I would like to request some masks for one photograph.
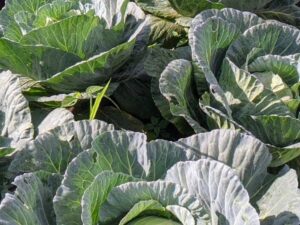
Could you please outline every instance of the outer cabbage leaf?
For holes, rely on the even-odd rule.
[[[55,48],[60,49],[66,52],[74,54],[82,58],[86,58],[87,56],[84,48],[85,44],[93,44],[89,42],[89,38],[94,29],[98,28],[101,20],[97,17],[92,17],[85,15],[79,15],[77,16],[73,16],[50,25],[32,31],[23,36],[19,43],[26,45],[41,45]],[[74,30],[79,30],[82,32],[74,32]],[[54,33],[55,35],[56,38],[54,38]]]
[[[106,24],[107,29],[108,28],[112,28],[116,26],[121,25],[122,29],[125,23],[125,16],[126,10],[128,3],[128,1],[119,0],[115,1],[104,0],[100,1],[96,0],[90,0],[91,4],[91,8],[95,10],[95,14],[100,18],[104,19]]]
[[[292,0],[274,0],[269,4],[264,7],[264,8],[256,10],[255,11],[259,16],[265,19],[272,19],[280,21],[294,26],[299,27],[300,23],[300,9],[298,5],[297,7],[297,0],[296,1]]]
[[[261,186],[264,179],[267,175],[267,168],[271,160],[271,156],[266,146],[261,142],[255,138],[237,131],[224,129],[216,130],[209,132],[197,134],[183,139],[179,139],[176,143],[187,151],[189,158],[194,160],[201,159],[212,159],[223,163],[234,169],[237,174],[250,195],[256,192],[259,187]]]
[[[144,10],[147,12],[159,17],[167,18],[168,19],[172,19],[180,16],[171,6],[169,1],[167,0],[136,0],[137,4]]]
[[[192,21],[191,24],[191,28],[189,32],[190,46],[194,45],[193,44],[193,37],[192,32],[194,31],[195,27],[201,25],[211,18],[217,18],[225,20],[223,21],[227,21],[231,24],[234,24],[240,31],[242,33],[249,28],[253,26],[264,22],[264,20],[255,15],[255,14],[247,12],[243,12],[241,11],[228,8],[224,8],[226,9],[218,10],[208,10],[204,11],[196,16]],[[208,40],[205,41],[209,41],[209,38]],[[219,40],[214,40],[217,41]]]
[[[190,51],[188,47],[179,48],[175,50],[169,50],[155,47],[157,48],[149,48],[149,52],[144,64],[145,70],[148,75],[152,77],[151,84],[151,89],[152,97],[156,105],[163,117],[173,123],[179,131],[183,133],[188,132],[186,133],[191,133],[190,129],[192,130],[184,119],[180,117],[174,117],[170,111],[170,107],[167,100],[160,91],[159,86],[159,79],[161,74],[164,70],[167,65],[173,60],[182,58],[183,59],[191,60]]]
[[[74,116],[70,111],[63,108],[58,108],[53,110],[49,113],[43,119],[38,125],[36,129],[37,129],[37,134],[40,134],[53,129],[56,127],[61,126],[72,121],[74,121]]]
[[[49,131],[39,134],[34,141],[29,142],[22,146],[10,165],[9,172],[14,175],[23,172],[32,172],[42,170],[52,173],[64,174],[65,169],[74,157],[81,152],[90,148],[91,146],[91,142],[101,133],[114,129],[113,125],[110,125],[100,121],[95,120],[93,121],[82,121],[66,123]]]
[[[194,130],[196,133],[205,131],[205,128],[201,127],[200,122],[200,118],[196,120],[192,118],[198,118],[201,110],[195,111],[192,106],[197,104],[197,101],[191,88],[193,79],[192,72],[193,70],[192,63],[186,60],[180,59],[182,60],[175,60],[169,63],[161,75],[159,82],[160,91],[162,94],[168,101],[170,105],[170,110],[173,116],[177,116],[184,117],[185,119]]]
[[[19,40],[22,36],[22,32],[21,28],[18,23],[18,18],[19,16],[19,21],[23,23],[19,24],[22,26],[25,22],[26,27],[28,27],[28,23],[34,21],[31,17],[34,13],[38,11],[38,8],[42,6],[45,2],[44,0],[35,0],[37,1],[27,0],[23,1],[21,0],[15,0],[13,1],[7,1],[5,5],[4,9],[2,9],[0,14],[2,31],[4,34],[4,36],[10,39],[15,41]],[[14,15],[17,15],[17,20],[15,20]],[[26,20],[23,19],[25,18]]]
[[[12,225],[23,224],[33,224],[38,225],[51,224],[55,224],[55,215],[53,210],[53,206],[52,199],[59,184],[62,177],[57,175],[52,175],[48,173],[42,172],[38,172],[36,173],[30,173],[19,176],[15,178],[14,183],[17,187],[15,193],[11,194],[7,193],[2,201],[0,205],[0,220],[1,224],[8,224]]]
[[[124,174],[120,173],[114,173],[110,171],[104,171],[95,177],[95,178],[88,188],[85,191],[82,197],[81,203],[82,207],[82,213],[81,218],[84,225],[97,225],[99,220],[101,220],[100,211],[109,194],[113,188],[121,184],[129,182],[135,179],[129,175]],[[100,189],[100,194],[99,192]]]
[[[13,72],[27,76],[35,80],[42,80],[50,78],[53,74],[57,73],[74,64],[80,61],[79,57],[73,54],[69,53],[63,51],[52,47],[40,46],[23,46],[16,42],[0,38],[0,64],[1,68],[10,68]]]
[[[225,58],[223,63],[222,72],[220,76],[219,83],[225,93],[226,98],[229,105],[233,112],[232,115],[237,121],[240,121],[239,116],[252,115],[256,116],[268,114],[284,115],[288,115],[292,116],[292,114],[287,106],[281,102],[281,100],[274,92],[270,90],[265,88],[264,84],[258,79],[254,76],[246,71],[240,69],[233,63],[229,59]]]
[[[112,73],[121,67],[127,60],[131,54],[134,46],[134,40],[117,46],[110,50],[106,52],[101,53],[92,57],[88,59],[77,63],[54,75],[50,78],[41,83],[55,90],[65,92],[71,92],[85,89],[93,84],[105,83],[112,77]]]
[[[19,80],[17,76],[8,71],[0,73],[0,81],[1,85],[0,94],[0,135],[4,141],[0,141],[4,144],[4,147],[8,147],[8,142],[10,147],[16,147],[32,139],[33,137],[33,127],[31,121],[31,116],[30,112],[29,105],[26,99],[22,94],[19,84]],[[2,143],[0,147],[2,147]]]
[[[274,22],[263,23],[252,27],[246,31],[231,45],[226,54],[227,57],[240,68],[244,67],[246,64],[250,64],[257,57],[269,54],[282,56],[286,56],[295,54],[299,53],[300,46],[299,44],[300,34],[299,30],[291,26],[286,25],[272,21]],[[256,53],[251,55],[254,49],[260,50]],[[249,39],[253,40],[249,43]],[[243,46],[243,49],[240,47]]]
[[[270,75],[264,73],[260,75],[256,75],[256,71],[261,72],[270,71],[279,75],[282,79],[282,84],[285,85],[285,90],[289,90],[287,85],[283,81],[287,82],[287,84],[291,85],[298,80],[295,61],[299,51],[299,32],[297,29],[277,23],[267,23],[255,26],[246,31],[236,42],[231,45],[227,53],[228,57],[234,59],[236,66],[244,67],[250,71],[255,71],[254,76],[261,77]],[[300,123],[294,116],[294,111],[286,112],[283,110],[278,111],[276,116],[271,115],[275,113],[260,111],[261,115],[250,114],[252,118],[245,116],[249,113],[241,113],[242,117],[240,122],[256,136],[267,143],[275,146],[273,165],[279,165],[288,161],[289,161],[298,156],[297,152],[295,148],[283,148],[295,143],[298,142],[297,132],[293,127]],[[265,88],[270,88],[276,95],[277,93],[275,87],[265,86]],[[275,134],[272,131],[276,127],[277,132],[279,126],[283,133],[279,132]],[[245,46],[243,53],[239,52],[238,48],[242,45]],[[268,60],[263,67],[261,65],[263,64],[258,60]],[[254,41],[250,45],[248,42],[249,38]],[[276,59],[271,63],[269,57]],[[291,124],[293,125],[287,129],[287,124]],[[252,52],[255,48],[259,50],[256,52]],[[272,121],[277,120],[276,126]],[[283,106],[285,99],[281,99]],[[289,40],[289,45],[286,41],[287,37]],[[240,54],[245,54],[242,58]],[[270,104],[267,100],[265,104]],[[288,37],[284,34],[288,33]],[[279,55],[274,57],[271,55]],[[285,133],[282,129],[286,129]]]
[[[200,12],[206,9],[218,8],[220,9],[224,7],[224,6],[222,3],[222,1],[214,1],[204,0],[196,1],[192,1],[174,0],[170,0],[171,6],[178,12],[182,15],[185,16],[189,17],[193,17]]]
[[[13,74],[9,71],[4,71],[0,73],[0,81],[1,85],[0,94],[0,171],[0,191],[2,192],[6,187],[7,181],[5,177],[10,163],[13,158],[13,153],[15,149],[23,145],[32,139],[34,134],[33,125],[31,119],[31,115],[28,102],[24,96],[23,96],[19,82],[19,79],[17,75]]]
[[[279,225],[288,224],[299,225],[300,200],[299,202],[300,192],[298,187],[297,176],[296,171],[292,170],[285,166],[279,173],[278,175],[269,175],[260,189],[255,195],[253,195],[251,200],[256,206],[260,214],[261,224],[266,225]]]
[[[150,27],[149,38],[149,44],[152,44],[161,43],[161,45],[167,48],[171,48],[176,45],[179,44],[182,39],[186,38],[186,30],[180,25],[176,23],[172,22],[168,20],[162,19],[158,17],[152,16],[148,16],[148,23]]]
[[[275,74],[278,74],[286,84],[290,86],[297,82],[298,82],[299,78],[298,76],[297,65],[298,65],[297,58],[299,58],[298,54],[295,55],[282,57],[282,56],[277,55],[267,55],[256,58],[253,62],[248,65],[247,66],[247,70],[252,73],[256,73],[258,72],[260,73],[269,71]]]
[[[246,190],[241,183],[238,177],[231,168],[217,161],[205,160],[200,160],[192,163],[191,161],[178,163],[168,171],[165,180],[178,184],[187,189],[190,194],[197,197],[209,212],[210,218],[212,224],[260,224],[256,210],[249,204],[249,196]],[[192,177],[194,179],[188,179]]]

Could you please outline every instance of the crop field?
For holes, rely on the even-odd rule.
[[[5,0],[0,2],[0,225],[300,225],[300,0],[70,0]]]

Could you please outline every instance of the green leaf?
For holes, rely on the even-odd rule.
[[[266,190],[263,195],[257,202],[258,209],[260,213],[260,219],[262,225],[281,225],[288,224],[297,225],[299,224],[300,210],[300,193],[298,188],[297,175],[295,171],[290,169],[285,168],[280,173],[271,183]]]
[[[245,11],[248,11],[262,8],[263,7],[269,3],[273,0],[260,0],[254,1],[242,0],[238,1],[232,0],[221,0],[221,4],[222,3],[228,8],[233,8]]]
[[[216,18],[222,19],[228,23],[235,24],[240,31],[242,33],[251,27],[264,22],[264,20],[254,14],[249,12],[245,12],[233,9],[227,8],[223,8],[225,9],[219,10],[213,9],[204,11],[197,15],[193,20],[191,24],[191,29],[193,30],[196,26],[200,25],[208,20],[213,17],[218,17]],[[189,39],[193,39],[193,35],[191,33]]]
[[[90,1],[92,2],[91,6],[95,11],[95,15],[104,20],[105,20],[106,24],[106,28],[110,29],[114,27],[114,29],[123,29],[125,24],[125,19],[126,11],[128,4],[129,0],[117,0],[113,1],[109,0],[104,0],[100,1]]]
[[[17,187],[14,194],[7,193],[1,203],[0,208],[0,219],[1,223],[6,224],[31,224],[40,225],[51,224],[55,224],[55,215],[53,211],[53,206],[52,199],[55,193],[57,187],[61,181],[61,177],[57,175],[53,175],[43,172],[39,172],[37,173],[31,173],[25,174],[21,176],[16,177],[13,183]]]
[[[69,67],[80,61],[80,58],[74,54],[65,52],[61,50],[50,47],[43,46],[37,45],[29,45],[24,46],[18,43],[5,39],[0,38],[0,67],[3,69],[9,69],[13,72],[27,76],[35,80],[45,80],[53,76],[52,75],[61,71],[68,67]]]
[[[93,95],[98,93],[102,90],[103,90],[104,87],[100,86],[91,86],[87,88],[86,91],[87,94],[92,96]]]
[[[66,96],[61,103],[61,107],[64,108],[68,108],[73,106],[76,105],[79,99],[76,95],[72,95],[70,96]]]
[[[247,128],[258,138],[266,143],[272,144],[271,149],[273,156],[272,166],[278,166],[283,164],[299,156],[299,146],[294,143],[298,143],[300,139],[300,135],[299,131],[300,121],[296,119],[289,116],[269,115],[265,115],[261,116],[257,116],[247,117],[243,118],[245,124],[247,124]]]
[[[197,101],[192,89],[191,88],[193,79],[192,72],[192,65],[189,61],[181,59],[182,60],[175,60],[169,63],[168,65],[162,73],[159,81],[159,85],[160,91],[164,97],[168,100],[170,106],[170,110],[173,115],[185,118],[185,119],[194,130],[197,133],[205,131],[205,129],[201,126],[200,121],[199,115],[201,115],[200,110],[197,110],[197,108],[193,108],[194,105],[197,105]]]
[[[180,117],[174,117],[170,111],[169,103],[161,93],[159,89],[159,79],[161,74],[169,63],[173,60],[182,58],[191,60],[190,51],[189,47],[184,47],[174,50],[170,50],[154,47],[156,48],[148,48],[148,55],[145,61],[144,66],[146,71],[148,75],[152,77],[151,84],[151,89],[152,97],[157,107],[164,118],[169,121],[173,123],[179,131],[186,134],[189,130],[189,134],[193,132],[185,120]]]
[[[158,17],[153,16],[149,16],[149,19],[148,26],[150,26],[149,43],[160,43],[164,46],[169,48],[177,46],[175,45],[180,42],[180,40],[186,36],[186,32],[184,28],[181,26],[168,20],[162,19]]]
[[[220,9],[224,7],[221,0],[221,2],[213,2],[205,0],[195,1],[174,0],[170,0],[169,2],[174,9],[182,15],[185,16],[189,17],[193,17],[203,10],[215,8]]]
[[[47,26],[61,20],[76,14],[70,10],[75,10],[75,9],[77,5],[75,1],[54,0],[52,0],[51,3],[44,4],[43,6],[39,7],[36,13],[36,16],[33,23],[34,28],[38,28],[42,27]]]
[[[292,91],[284,82],[279,75],[275,74],[274,74],[271,72],[265,72],[263,73],[255,73],[254,75],[258,80],[262,82],[265,88],[271,90],[275,95],[281,99],[281,101],[287,105],[290,111],[292,110],[290,108],[287,103],[293,100],[293,95]],[[295,113],[291,114],[293,115],[297,114]]]
[[[150,225],[154,224],[167,225],[180,225],[180,223],[173,221],[169,219],[160,218],[160,217],[149,216],[147,217],[142,217],[133,221],[127,224],[130,225]]]
[[[219,83],[223,90],[224,90],[227,101],[232,111],[233,116],[238,122],[240,116],[242,117],[245,115],[262,115],[267,114],[288,115],[292,116],[292,114],[286,105],[282,103],[280,99],[271,90],[267,89],[261,81],[251,74],[239,68],[233,63],[229,59],[225,58],[223,64],[222,73],[220,77]],[[248,126],[245,124],[246,128]]]
[[[96,176],[94,180],[85,191],[82,197],[81,203],[82,207],[82,211],[81,218],[84,225],[97,225],[99,220],[101,219],[100,214],[101,208],[105,201],[106,201],[107,197],[113,188],[121,184],[129,182],[135,180],[131,176],[120,173],[114,173],[110,171],[105,171],[100,173]]]
[[[247,122],[247,126],[251,132],[260,139],[266,143],[272,144],[276,146],[280,146],[283,147],[296,142],[300,140],[300,120],[296,119],[289,116],[271,115],[263,115],[261,116],[253,116],[248,119],[244,118]]]
[[[260,224],[257,212],[255,210],[249,203],[249,196],[247,192],[244,188],[239,179],[231,168],[219,162],[210,160],[200,160],[193,162],[190,161],[186,162],[179,162],[170,169],[167,174],[165,180],[171,182],[178,184],[187,189],[189,193],[199,199],[209,212],[210,216],[210,220],[212,224]],[[188,178],[194,178],[192,179],[186,179]]]
[[[109,80],[100,93],[98,93],[94,103],[92,107],[91,108],[89,119],[91,120],[95,119],[97,113],[100,106],[100,104],[102,100],[105,95],[110,84],[110,80]]]
[[[168,211],[172,213],[182,224],[183,225],[196,225],[195,220],[191,212],[187,209],[183,207],[176,205],[169,205],[166,207]],[[199,222],[198,220],[197,222]]]
[[[158,79],[165,68],[170,62],[176,59],[182,59],[191,60],[191,55],[190,57],[191,52],[189,47],[183,47],[172,50],[161,48],[157,47],[159,46],[155,46],[153,47],[149,47],[148,50],[146,59],[144,63],[145,70],[149,76],[154,77]]]
[[[190,45],[192,49],[192,53],[193,57],[197,62],[201,70],[204,74],[214,96],[218,101],[222,103],[227,112],[230,119],[231,117],[231,109],[229,108],[227,100],[222,89],[217,81],[224,55],[230,46],[238,37],[243,32],[250,27],[263,22],[262,20],[255,15],[250,13],[246,13],[231,9],[224,9],[222,10],[208,10],[200,14],[192,21],[191,28],[189,35]],[[200,82],[198,76],[195,76],[197,85]]]
[[[70,122],[74,122],[74,115],[69,111],[65,109],[61,108],[57,108],[57,109],[52,110],[41,122],[38,126],[36,135],[39,134],[49,131],[55,128],[56,127],[61,126],[65,124]]]
[[[37,44],[55,48],[63,50],[65,52],[73,53],[83,59],[86,55],[84,49],[85,42],[94,29],[98,26],[100,22],[98,17],[92,17],[84,15],[78,15],[62,20],[58,22],[42,28],[34,30],[30,32],[23,37],[20,42],[23,44],[32,45],[37,45]],[[73,32],[75,31],[79,31],[81,32]]]
[[[0,141],[1,145],[0,152],[0,159],[5,157],[9,155],[13,152],[16,150],[14,148],[10,148],[9,144],[10,144],[9,140],[7,140],[7,139],[0,136]]]
[[[180,161],[185,161],[195,156],[192,154],[189,155],[183,146],[178,146],[172,142],[171,142],[164,140],[153,140],[147,144],[147,157],[150,163],[150,168],[146,168],[149,170],[146,170],[147,180],[156,180],[161,178],[165,175],[166,171],[170,168],[176,163]]]
[[[42,82],[41,83],[57,91],[67,92],[80,91],[84,91],[88,87],[92,85],[96,82],[101,84],[105,83],[112,77],[112,73],[122,66],[128,59],[132,52],[134,44],[134,40],[120,45],[108,51],[92,57],[84,61],[82,61],[67,68],[63,71],[56,74],[47,80]]]
[[[127,223],[131,224],[129,222],[137,217],[144,212],[151,211],[165,211],[165,209],[158,201],[152,200],[149,200],[145,201],[141,201],[135,204],[130,210],[122,219],[119,224],[120,225],[126,225]]]
[[[246,132],[248,131],[242,126],[235,121],[227,115],[226,115],[221,111],[217,109],[201,103],[199,105],[203,112],[205,112],[207,116],[207,124],[208,126],[211,130],[216,129],[233,129]]]
[[[234,40],[240,35],[240,31],[237,26],[231,23],[228,23],[222,19],[218,18],[211,18],[201,24],[197,25],[190,33],[190,43],[192,50],[193,57],[197,62],[204,74],[212,92],[216,99],[223,104],[226,110],[228,115],[231,116],[231,111],[224,93],[217,80],[217,75],[220,69],[222,57],[225,53],[227,49]]]
[[[299,142],[288,146],[283,147],[269,146],[270,151],[272,154],[272,162],[270,165],[270,167],[277,167],[285,164],[300,156],[300,144]]]
[[[256,58],[260,56],[271,54],[273,55],[286,56],[294,55],[299,53],[300,49],[300,45],[298,41],[300,34],[299,30],[291,26],[285,25],[281,23],[273,21],[274,22],[260,24],[252,27],[245,32],[231,45],[226,54],[227,57],[236,65],[241,68],[245,67],[247,63],[250,64],[254,61],[254,56],[250,61],[246,59],[254,48],[262,50],[256,54]]]
[[[283,0],[273,0],[271,5],[255,11],[259,16],[265,19],[272,19],[276,20],[292,25],[296,27],[299,27],[300,23],[300,10],[298,6],[296,5],[297,1]]]
[[[189,155],[189,160],[208,159],[215,160],[223,163],[235,170],[236,173],[247,190],[250,194],[255,193],[260,186],[264,178],[267,174],[267,168],[271,160],[271,155],[269,152],[267,147],[259,140],[249,135],[244,134],[238,131],[225,129],[220,129],[205,133],[200,133],[183,139],[179,139],[176,144],[185,149],[187,155]]]
[[[18,13],[29,14],[33,15],[37,13],[38,9],[45,3],[45,0],[23,0],[25,1],[19,0],[12,0],[14,1],[10,1],[6,2],[5,7],[1,10],[0,15],[0,19],[2,27],[3,25],[4,36],[9,39],[11,40],[18,41],[21,39],[22,35],[21,26],[20,28],[16,20],[15,15],[18,15]],[[25,21],[20,21],[23,22]]]
[[[298,63],[297,60],[291,58],[290,56],[284,57],[276,55],[267,55],[256,58],[252,63],[250,63],[247,67],[248,71],[252,73],[263,72],[268,72],[270,71],[280,76],[284,82],[290,86],[294,84],[299,80],[297,68]],[[295,55],[296,56],[299,54]]]
[[[114,130],[113,126],[100,121],[95,120],[93,121],[82,121],[65,123],[45,133],[38,135],[34,141],[30,142],[23,146],[15,157],[9,168],[10,173],[14,174],[18,174],[21,172],[30,172],[42,170],[52,173],[64,174],[65,169],[74,157],[81,152],[91,147],[91,143],[99,134],[109,130]]]
[[[171,6],[169,1],[167,0],[136,0],[137,4],[145,11],[156,16],[169,19],[173,19],[180,16]]]
[[[0,146],[1,147],[16,147],[20,146],[24,143],[31,140],[33,137],[33,126],[31,122],[31,116],[28,102],[22,93],[19,84],[19,80],[17,76],[13,74],[9,71],[5,71],[0,73],[0,81],[1,85],[0,94],[0,134],[5,140],[5,146],[2,146],[2,142]],[[10,142],[9,146],[8,145],[8,139]]]

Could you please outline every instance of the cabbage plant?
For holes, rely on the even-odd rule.
[[[238,129],[253,135],[269,145],[273,154],[273,166],[279,166],[299,156],[299,128],[300,124],[299,115],[299,72],[300,32],[297,28],[275,21],[266,21],[249,12],[244,12],[232,9],[224,9],[222,10],[207,10],[195,17],[192,22],[189,34],[189,44],[191,48],[192,61],[178,58],[168,63],[160,75],[159,84],[160,93],[164,96],[164,101],[168,102],[169,110],[173,116],[184,118],[195,132],[202,132],[208,129],[221,128]]]
[[[296,0],[257,0],[259,1],[251,0],[242,0],[238,1],[232,0],[202,0],[196,1],[192,0],[188,1],[180,0],[135,0],[145,11],[154,15],[155,16],[168,19],[172,19],[176,21],[176,23],[180,24],[184,26],[189,26],[192,18],[196,16],[199,13],[205,10],[210,9],[235,8],[234,9],[245,11],[249,11],[257,14],[267,19],[275,19],[295,26],[299,26],[299,8],[296,4],[300,1]]]
[[[187,32],[192,20],[197,14],[209,9],[214,9],[233,8],[238,10],[251,12],[265,19],[273,19],[298,27],[300,26],[300,15],[299,0],[241,0],[237,1],[233,0],[188,0],[134,0],[148,15],[149,19],[149,25],[151,28],[150,43],[157,43],[169,49],[185,45],[187,42]]]
[[[145,134],[126,131],[110,131],[94,136],[90,125],[74,124],[49,131],[21,151],[10,171],[27,172],[16,177],[14,181],[16,188],[15,193],[7,193],[0,206],[0,224],[128,224],[132,225],[147,224],[189,225],[204,224],[290,224],[299,225],[300,197],[295,171],[285,167],[278,175],[272,175],[267,172],[267,167],[272,157],[264,144],[251,136],[232,130],[218,130],[198,134],[173,142],[163,140],[147,141]],[[71,152],[67,146],[79,147],[79,151],[73,151],[72,155],[64,153],[64,149],[47,144],[49,139],[45,137],[56,134],[62,135],[58,142],[65,143],[67,152]],[[22,159],[22,151],[27,152],[32,160]],[[110,129],[107,124],[97,123],[104,129]],[[24,169],[26,163],[31,164],[31,171]],[[284,191],[286,197],[279,200]],[[78,132],[84,127],[86,132]],[[69,139],[62,138],[67,136],[70,131]]]
[[[0,41],[0,69],[6,69],[32,79],[48,89],[65,93],[84,90],[91,85],[105,84],[111,78],[113,73],[126,63],[131,55],[136,42],[136,38],[141,29],[145,15],[135,4],[124,0],[66,0],[56,0],[42,1],[38,0],[12,1],[7,0],[5,8],[0,13],[1,36]]]
[[[3,191],[6,182],[5,177],[9,165],[14,156],[14,152],[21,148],[28,143],[33,140],[36,135],[43,133],[55,127],[74,120],[73,114],[67,110],[60,108],[44,113],[40,109],[37,113],[42,114],[36,117],[29,107],[29,103],[22,93],[19,76],[8,71],[0,72],[0,81],[1,85],[0,96],[0,129],[1,133],[0,138],[0,166],[1,170],[0,175],[0,191]]]

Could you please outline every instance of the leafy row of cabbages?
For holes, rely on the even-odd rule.
[[[0,206],[0,224],[125,224],[129,225],[150,224],[188,225],[211,224],[299,224],[300,199],[296,172],[285,165],[275,176],[267,172],[267,167],[281,165],[297,156],[298,87],[297,54],[299,41],[296,28],[276,22],[264,21],[253,14],[230,9],[205,11],[193,19],[180,17],[190,28],[189,45],[172,50],[147,45],[165,40],[164,46],[186,45],[184,34],[187,29],[176,30],[169,39],[166,23],[147,15],[132,2],[117,0],[56,1],[34,0],[10,0],[1,12],[0,68],[12,70],[0,73],[0,141],[1,191],[5,194]],[[150,88],[156,105],[165,119],[174,124],[184,137],[195,132],[199,134],[175,141],[157,140],[149,142],[144,134],[118,130],[114,126],[98,120],[76,120],[70,111],[59,108],[52,111],[42,109],[41,105],[50,106],[54,101],[56,108],[64,97],[93,85],[103,85],[111,79],[112,97],[122,109],[142,119],[148,119],[151,114],[159,115],[151,101]],[[267,130],[260,127],[257,118],[263,117],[284,119],[283,127]],[[236,6],[223,3],[190,8],[200,10],[213,7]],[[257,10],[261,8],[247,8],[254,1],[242,1],[237,9]],[[186,9],[184,3],[172,2],[179,15],[181,8]],[[268,8],[279,1],[260,1],[262,10],[268,2]],[[207,131],[216,128],[231,128],[226,130]],[[174,26],[178,25],[171,19],[168,24]],[[273,160],[271,165],[270,148],[273,152]],[[294,130],[285,132],[284,127]],[[292,6],[295,1],[286,1]],[[31,106],[38,103],[37,109]]]
[[[14,189],[1,190],[7,192],[0,205],[0,224],[20,224],[128,224],[132,225],[147,224],[194,225],[192,224],[299,224],[300,195],[296,172],[286,166],[276,175],[268,174],[267,169],[271,161],[271,155],[266,145],[252,136],[228,129],[222,129],[198,134],[176,141],[156,140],[148,142],[145,134],[129,131],[115,130],[114,126],[98,120],[86,121],[88,120],[75,121],[72,114],[64,109],[55,109],[41,121],[31,116],[27,101],[22,94],[17,76],[5,71],[0,76],[3,87],[1,94],[1,110],[7,119],[2,121],[1,134],[8,148],[15,147],[18,151],[12,159],[9,154],[1,160],[10,159],[10,164],[6,165],[5,179],[13,179]],[[5,146],[0,150],[6,150]]]
[[[17,142],[17,153],[7,169],[6,178],[14,178],[15,191],[6,193],[0,205],[0,224],[6,225],[23,224],[41,225],[48,224],[83,224],[87,225],[98,224],[123,224],[131,225],[150,224],[187,225],[210,224],[290,224],[299,225],[300,193],[298,187],[296,172],[286,166],[276,176],[268,173],[267,168],[272,158],[266,145],[252,136],[228,129],[222,129],[198,134],[173,142],[160,139],[148,142],[145,134],[141,133],[115,129],[114,126],[98,120],[88,120],[75,121],[67,110],[57,109],[50,113],[45,120],[37,126],[35,139],[26,141],[33,133],[28,105],[18,86],[18,80],[13,74],[1,73],[0,77],[8,90],[5,95],[1,95],[1,109],[11,116],[10,123],[4,122],[5,126],[1,127],[3,135],[7,134],[12,146]],[[12,107],[4,104],[14,97],[18,101],[12,113]],[[26,127],[19,120],[26,117],[28,122]],[[9,130],[14,120],[14,134]],[[11,79],[4,80],[7,76]]]

